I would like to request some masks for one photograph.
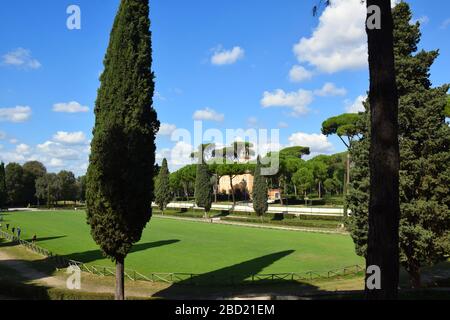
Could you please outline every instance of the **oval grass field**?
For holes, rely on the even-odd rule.
[[[319,272],[332,270],[363,263],[363,259],[355,255],[353,242],[350,236],[264,229],[204,223],[158,218],[153,218],[143,233],[141,241],[136,244],[126,260],[126,268],[133,269],[143,274],[156,273],[189,273],[200,274],[224,271],[231,273],[255,274],[262,273],[283,273],[315,271]],[[29,240],[36,234],[38,238],[38,245],[62,256],[85,263],[112,267],[112,262],[104,257],[90,236],[90,227],[86,224],[85,211],[52,211],[50,212],[26,212],[8,213],[4,215],[3,228],[9,223],[10,229],[14,226],[22,229],[22,239]]]

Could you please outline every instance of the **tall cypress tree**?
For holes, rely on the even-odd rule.
[[[0,165],[0,210],[6,208],[7,198],[8,194],[7,193],[6,183],[5,166],[3,162],[1,162]]]
[[[268,209],[268,188],[267,181],[266,177],[261,175],[261,165],[260,158],[258,155],[257,163],[254,174],[253,197],[253,207],[257,215],[261,217],[261,219]]]
[[[159,208],[164,215],[164,211],[172,199],[172,194],[170,186],[169,177],[170,173],[169,173],[167,160],[163,158],[162,166],[159,172],[156,182],[156,190],[155,201]]]
[[[95,107],[95,125],[91,147],[90,163],[87,175],[87,220],[91,228],[92,237],[106,255],[116,262],[116,299],[124,299],[124,260],[134,244],[140,240],[143,229],[150,220],[152,213],[151,203],[154,185],[153,181],[155,156],[155,136],[159,129],[157,114],[153,108],[154,78],[152,71],[152,55],[149,10],[148,0],[122,0],[111,32],[109,45],[104,61],[104,71],[100,78],[101,83]]]
[[[394,30],[397,84],[399,92],[399,133],[401,161],[400,166],[400,188],[401,216],[399,233],[400,241],[400,262],[408,272],[414,287],[420,286],[420,271],[422,267],[445,260],[450,253],[450,166],[450,128],[445,121],[444,112],[449,85],[433,88],[429,79],[430,68],[438,55],[438,51],[421,51],[416,53],[420,37],[420,24],[410,24],[412,14],[409,5],[403,2],[396,6],[393,12],[395,28]],[[354,178],[352,191],[347,200],[352,211],[349,226],[359,254],[363,255],[367,254],[367,210],[369,193],[368,170],[368,141],[370,133],[366,125],[368,115],[365,114],[366,123],[362,122],[362,129],[365,133],[363,139],[355,144],[352,153],[355,165],[353,174]]]
[[[206,161],[202,161],[197,165],[197,169],[195,185],[195,200],[198,207],[204,208],[205,212],[205,218],[206,218],[211,208],[212,204],[212,187],[211,178],[212,176],[209,170],[208,165],[204,162]]]

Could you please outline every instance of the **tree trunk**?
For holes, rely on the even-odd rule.
[[[284,191],[283,186],[283,179],[281,176],[279,180],[280,197],[280,203],[283,207],[284,206],[283,195]]]
[[[346,171],[347,171],[346,178],[346,182],[347,188],[346,186],[347,194],[349,194],[350,175],[350,153],[349,151],[347,155]]]
[[[421,288],[421,277],[420,268],[418,264],[414,264],[414,263],[409,266],[408,271],[412,288],[416,289]]]
[[[323,198],[322,197],[321,186],[321,181],[319,181],[318,188],[319,193],[318,191],[319,199]]]
[[[231,176],[229,176],[230,180],[230,185],[232,197],[233,204],[233,208],[236,204],[235,193],[233,183],[233,177]]]
[[[116,259],[116,279],[115,296],[115,300],[125,300],[124,283],[124,258],[120,257]]]
[[[393,22],[390,0],[367,0],[367,6],[379,6],[381,13],[381,29],[367,29],[369,58],[370,80],[370,91],[369,95],[371,114],[370,178],[369,228],[367,256],[366,260],[367,266],[378,266],[381,271],[381,289],[370,290],[366,285],[366,297],[371,300],[394,299],[398,298],[399,266],[399,219],[400,215],[399,196],[399,153],[398,130],[398,98],[394,62],[393,39]]]

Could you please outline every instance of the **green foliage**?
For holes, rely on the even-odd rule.
[[[450,95],[448,95],[447,98],[447,103],[445,109],[445,116],[448,118],[450,118]]]
[[[63,170],[57,174],[57,179],[59,180],[60,194],[60,199],[66,201],[66,200],[75,201],[78,197],[78,188],[76,179],[73,173],[72,172]]]
[[[86,177],[85,175],[77,178],[78,192],[78,198],[79,200],[84,202],[86,199]]]
[[[313,187],[314,185],[314,176],[313,172],[310,168],[306,167],[303,167],[294,174],[292,178],[293,183],[296,185],[299,190],[306,194],[307,190]]]
[[[25,205],[25,200],[24,196],[25,192],[25,186],[24,171],[21,165],[17,163],[10,163],[6,166],[5,171],[6,188],[8,191],[8,203],[11,205]]]
[[[23,166],[24,174],[24,198],[25,204],[32,204],[36,202],[36,190],[35,186],[37,178],[44,176],[47,172],[46,168],[41,162],[35,161],[26,162]]]
[[[169,178],[170,174],[168,168],[168,164],[166,159],[163,159],[162,166],[159,172],[156,182],[155,188],[156,190],[155,201],[161,211],[164,211],[172,199],[172,193]]]
[[[201,163],[197,164],[197,169],[195,185],[195,197],[196,205],[201,208],[204,208],[205,212],[209,212],[211,208],[212,202],[212,191],[211,178],[211,174],[206,163],[202,161]]]
[[[152,213],[151,204],[154,188],[155,136],[159,129],[159,124],[156,113],[152,106],[154,90],[154,76],[151,70],[152,64],[152,56],[149,11],[148,1],[136,0],[122,0],[111,33],[109,45],[104,61],[104,71],[100,78],[101,83],[95,106],[95,124],[91,149],[90,163],[87,175],[87,219],[93,238],[107,256],[117,261],[123,259],[129,252],[133,244],[140,240],[143,229],[150,220]]]
[[[257,164],[254,173],[253,199],[253,207],[255,211],[258,216],[263,216],[267,212],[268,208],[268,191],[267,180],[265,176],[261,175],[261,164],[259,156],[257,159]]]
[[[196,165],[188,165],[171,174],[170,173],[169,181],[171,189],[177,196],[182,195],[187,198],[194,192],[194,188],[196,176],[196,172],[197,168]]]
[[[48,173],[43,176],[38,178],[35,185],[36,191],[36,197],[42,200],[46,200],[47,205],[56,204],[57,201],[61,199],[61,181],[56,174],[52,173]]]
[[[360,134],[360,128],[358,127],[358,123],[361,117],[359,114],[343,114],[338,116],[330,118],[323,122],[322,127],[322,133],[327,136],[332,135],[338,135],[346,145],[348,148],[353,141],[354,137]],[[347,137],[349,142],[345,142],[341,137]]]
[[[1,162],[0,165],[0,210],[4,208],[6,208],[8,196],[8,193],[6,183],[6,179],[5,166],[3,162]]]
[[[429,77],[430,68],[438,55],[437,51],[421,51],[415,55],[420,37],[419,24],[410,25],[412,14],[408,4],[402,2],[393,9],[395,26],[394,30],[397,83],[399,94],[399,134],[401,161],[400,166],[400,196],[401,208],[400,235],[401,263],[409,273],[415,285],[420,282],[420,268],[447,259],[450,252],[450,169],[448,165],[450,161],[450,129],[443,115],[447,100],[448,85],[432,89]],[[368,120],[369,114],[364,115],[366,126],[362,139],[354,144],[351,149],[354,166],[352,170],[352,187],[347,202],[352,213],[347,223],[355,242],[358,255],[365,255],[367,248],[369,185],[369,142],[370,138]]]

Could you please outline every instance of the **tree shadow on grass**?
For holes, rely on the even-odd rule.
[[[95,250],[93,250],[82,252],[69,254],[61,257],[67,259],[72,260],[84,263],[88,263],[93,262],[99,260],[106,259],[102,251],[98,249]],[[132,247],[130,254],[158,247],[170,245],[181,241],[179,240],[165,240],[161,241],[137,244]]]
[[[41,238],[37,238],[36,243],[37,245],[38,243],[38,242],[55,240],[67,237],[68,236],[56,236],[54,237],[49,237]],[[4,242],[0,242],[0,248],[12,247],[17,245],[19,243],[16,241],[10,241],[6,242],[6,241]],[[26,242],[32,243],[32,239],[25,239]]]
[[[270,295],[272,290],[276,287],[280,286],[284,289],[289,288],[291,293],[298,291],[301,286],[303,290],[307,289],[311,292],[318,292],[317,287],[289,280],[277,281],[269,276],[267,280],[255,276],[259,275],[267,267],[279,260],[293,253],[293,250],[288,250],[267,255],[237,264],[183,280],[174,284],[168,288],[158,292],[155,296],[160,298],[171,299],[224,299],[241,295],[249,296],[256,295]],[[249,282],[252,278],[257,281]]]

